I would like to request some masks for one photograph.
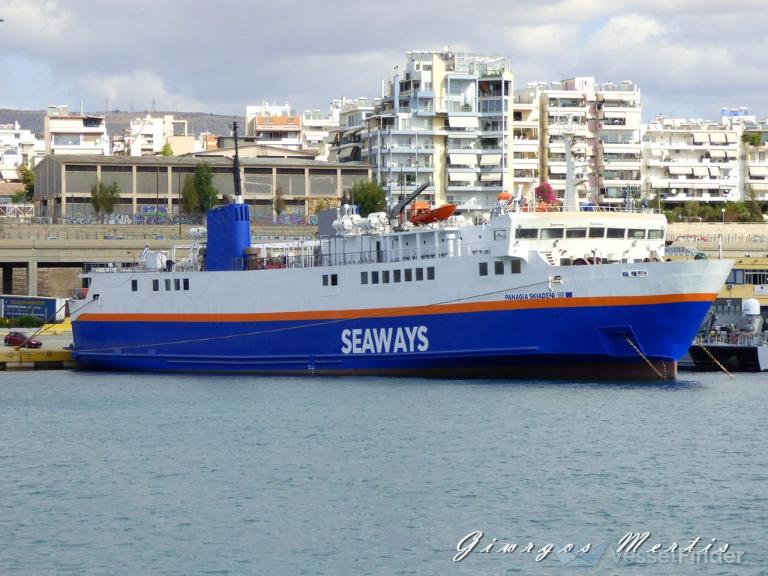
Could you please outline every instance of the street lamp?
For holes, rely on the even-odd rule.
[[[725,208],[721,208],[722,219],[722,223],[725,223],[725,212],[726,212]]]

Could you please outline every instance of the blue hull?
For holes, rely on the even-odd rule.
[[[660,378],[673,377],[677,360],[686,353],[700,323],[709,308],[709,302],[686,302],[669,304],[542,308],[373,318],[279,322],[200,322],[190,321],[131,322],[74,321],[75,358],[88,365],[107,369],[151,371],[235,372],[282,374],[383,374],[452,377],[521,377],[542,376],[554,378]]]

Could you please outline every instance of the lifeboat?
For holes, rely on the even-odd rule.
[[[448,219],[454,212],[457,206],[454,204],[445,204],[439,207],[430,209],[426,202],[415,202],[410,215],[410,222],[414,224],[422,224],[424,225]]]

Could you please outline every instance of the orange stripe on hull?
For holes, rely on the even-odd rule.
[[[246,322],[326,320],[423,315],[436,315],[473,312],[484,312],[529,309],[627,306],[668,304],[690,302],[712,302],[718,294],[712,293],[691,293],[647,296],[562,298],[523,300],[513,300],[452,304],[440,304],[391,308],[384,308],[266,313],[180,314],[154,314],[112,313],[102,314],[90,312],[81,314],[76,321],[111,322]]]

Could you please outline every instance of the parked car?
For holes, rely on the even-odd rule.
[[[14,332],[16,331],[7,333],[4,339],[4,344],[7,346],[34,348],[39,348],[42,346],[42,342],[35,338],[31,338],[22,332]]]

